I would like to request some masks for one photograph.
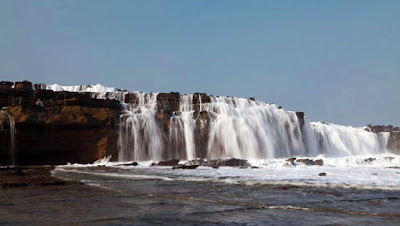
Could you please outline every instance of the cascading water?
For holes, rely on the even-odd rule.
[[[349,127],[331,124],[329,125],[320,122],[318,123],[312,123],[315,132],[317,136],[317,140],[319,143],[319,149],[321,150],[321,154],[324,154],[335,157],[354,155],[364,155],[379,154],[385,151],[387,143],[389,133],[384,132],[384,133],[375,134],[360,128]]]
[[[135,93],[138,100],[138,104],[130,104],[126,106],[126,113],[121,116],[119,143],[120,150],[119,151],[119,160],[121,161],[134,159],[135,160],[150,160],[148,159],[158,160],[162,159],[162,153],[164,145],[163,142],[163,135],[155,117],[157,106],[157,93]]]
[[[5,111],[3,110],[1,110],[0,114],[4,115],[8,118],[10,139],[9,156],[9,165],[15,165],[15,158],[16,144],[15,140],[16,132],[15,122],[14,118]]]
[[[64,91],[71,92],[86,92],[90,93],[92,98],[101,99],[107,99],[105,98],[119,100],[123,102],[125,101],[125,95],[130,92],[121,90],[115,88],[105,87],[99,84],[95,85],[90,85],[68,86],[61,86],[56,84],[50,85],[45,85],[43,84],[39,86],[42,89],[52,90],[58,92]]]
[[[15,139],[16,131],[15,122],[14,118],[7,114],[9,118],[10,124],[10,134],[11,140],[10,157],[10,161],[11,165],[15,165],[15,158],[16,144]]]
[[[185,155],[184,155],[186,159],[194,159],[196,151],[195,148],[194,135],[195,121],[193,118],[194,109],[193,106],[193,94],[186,95],[181,95],[180,102],[180,115],[176,115],[170,118],[170,126],[172,134],[173,135],[169,137],[179,144],[180,140],[184,142],[185,146],[184,145],[185,151]],[[173,147],[178,149],[179,147]]]
[[[123,104],[127,112],[121,116],[119,141],[119,161],[137,161],[158,160],[175,158],[191,160],[199,157],[211,159],[232,157],[248,159],[264,159],[303,156],[316,156],[320,154],[330,157],[338,157],[354,155],[368,155],[384,153],[386,149],[388,134],[383,132],[378,134],[366,131],[362,128],[356,128],[318,122],[309,122],[306,116],[301,123],[295,112],[286,111],[275,105],[244,98],[226,97],[209,97],[210,101],[204,101],[202,94],[192,94],[180,95],[178,111],[169,113],[167,121],[164,117],[165,113],[159,106],[156,93],[131,92],[136,97],[136,102],[129,104]],[[125,102],[125,95],[130,92],[100,86],[76,86],[64,87],[53,85],[45,88],[57,91],[92,92],[92,97],[102,99],[106,98],[115,99]],[[196,103],[193,103],[196,95]]]
[[[211,97],[211,103],[203,104],[204,110],[212,113],[215,120],[211,121],[208,146],[208,155],[212,158],[221,158],[234,157],[250,159],[260,159],[281,157],[295,155],[304,155],[307,151],[302,140],[302,136],[297,116],[294,112],[288,112],[281,109],[274,105],[243,98],[223,97]]]

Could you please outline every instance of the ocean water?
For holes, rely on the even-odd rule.
[[[110,162],[108,157],[89,165],[71,164],[58,167],[52,171],[53,175],[64,179],[79,180],[88,185],[116,195],[92,197],[95,201],[109,206],[109,214],[117,216],[123,211],[125,217],[112,219],[106,223],[125,224],[160,224],[169,225],[184,224],[219,225],[223,224],[254,225],[353,225],[357,224],[400,225],[400,157],[387,151],[388,132],[374,133],[367,127],[359,128],[322,122],[312,122],[306,117],[299,117],[296,112],[284,110],[277,105],[248,98],[217,96],[206,96],[200,93],[190,94],[179,94],[179,110],[170,113],[169,120],[161,123],[156,114],[163,111],[163,104],[158,99],[158,93],[133,92],[100,86],[68,86],[50,85],[45,88],[56,91],[91,92],[93,98],[120,100],[125,112],[120,116],[118,147],[118,162]],[[177,158],[185,161],[198,158],[219,159],[232,157],[249,160],[252,168],[221,167],[217,169],[202,167],[192,170],[174,170],[169,167],[150,166],[153,161]],[[300,163],[290,166],[286,160],[290,157],[320,159],[325,163],[321,166],[308,166]],[[125,103],[125,96],[129,93],[135,97],[135,102]],[[133,161],[139,162],[139,166],[122,166]]]
[[[359,224],[396,225],[400,224],[400,178],[399,157],[394,155],[377,155],[368,157],[376,159],[371,162],[365,161],[365,156],[342,158],[323,158],[324,166],[308,166],[300,164],[288,167],[284,159],[278,159],[260,162],[251,162],[252,165],[260,168],[246,168],[222,167],[215,169],[208,167],[199,167],[194,170],[174,170],[170,167],[150,166],[150,162],[142,162],[137,166],[121,166],[106,159],[87,165],[73,164],[58,167],[52,172],[54,176],[66,179],[80,180],[86,184],[121,195],[136,208],[132,213],[132,218],[116,220],[117,224],[136,222],[140,224],[206,224],[215,225],[228,224],[251,225],[273,224],[320,225],[350,225]],[[138,204],[136,199],[145,200],[147,204]],[[319,176],[323,171],[327,176]]]
[[[383,154],[371,156],[355,156],[340,158],[328,158],[320,157],[313,160],[320,159],[324,162],[323,166],[314,165],[310,166],[296,162],[294,166],[290,166],[285,159],[279,159],[252,161],[248,162],[255,168],[221,167],[217,170],[210,167],[201,166],[194,170],[174,170],[169,167],[151,166],[152,161],[144,162],[140,162],[138,166],[124,166],[122,165],[131,162],[111,162],[106,158],[93,164],[70,164],[66,166],[60,166],[55,170],[81,174],[94,174],[106,177],[133,178],[151,178],[155,177],[161,180],[204,181],[232,184],[255,185],[259,184],[276,185],[291,185],[325,187],[336,187],[360,189],[400,190],[400,156],[392,154]],[[100,167],[105,166],[111,172],[90,172],[96,167]],[[118,174],[112,172],[113,169],[118,169]],[[320,173],[325,173],[327,176],[319,176]],[[180,161],[182,165],[186,161]],[[135,172],[134,176],[131,172]]]

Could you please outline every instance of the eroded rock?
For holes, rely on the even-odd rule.
[[[318,160],[314,160],[315,165],[317,165],[322,166],[324,163],[322,159],[316,159]]]
[[[118,164],[118,166],[138,166],[138,162],[134,162],[130,163]]]
[[[284,160],[286,161],[286,165],[291,166],[295,166],[295,162],[296,158],[291,158]]]
[[[208,164],[208,166],[215,168],[226,166],[231,167],[250,167],[250,165],[247,160],[241,159],[231,158],[229,159],[211,160]]]
[[[180,160],[178,159],[170,159],[172,160],[160,161],[156,163],[153,163],[150,165],[155,166],[174,166],[178,165],[178,164]]]
[[[302,163],[306,165],[310,165],[308,166],[312,165],[316,165],[314,161],[310,159],[297,159],[296,162],[298,163]]]
[[[174,166],[173,165],[172,169],[195,169],[200,165],[180,165],[182,164]]]
[[[371,158],[364,159],[365,162],[370,163],[371,163],[377,159],[375,158],[369,157]]]

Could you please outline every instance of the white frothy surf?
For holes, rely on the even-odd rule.
[[[201,166],[194,170],[174,170],[169,167],[160,167],[150,166],[150,162],[140,162],[138,166],[128,166],[106,161],[83,165],[77,164],[57,167],[57,170],[61,170],[65,172],[79,173],[83,174],[137,180],[147,180],[152,179],[172,181],[171,180],[202,182],[211,182],[233,184],[239,184],[252,186],[257,185],[284,185],[307,186],[330,187],[366,189],[400,190],[400,156],[384,154],[383,155],[367,156],[354,156],[342,158],[330,158],[320,157],[324,162],[324,166],[309,166],[299,163],[294,166],[287,165],[285,159],[279,159],[251,162],[253,166],[259,167],[255,169],[248,168],[222,167],[216,169]],[[108,165],[109,169],[126,169],[123,171],[114,172],[105,169],[101,172],[97,171],[85,170],[91,167],[101,165]],[[320,173],[325,173],[327,176],[319,176]]]

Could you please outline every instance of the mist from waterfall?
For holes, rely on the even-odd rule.
[[[312,157],[322,154],[328,157],[339,157],[357,155],[368,155],[385,153],[389,133],[374,133],[367,131],[363,128],[358,128],[318,122],[311,122],[305,117],[301,121],[295,112],[285,110],[274,104],[270,104],[246,98],[227,97],[221,96],[216,97],[210,96],[211,101],[205,102],[202,94],[198,94],[198,101],[194,103],[195,94],[188,94],[180,95],[179,104],[179,111],[172,112],[169,116],[169,121],[160,120],[162,109],[158,109],[157,93],[130,92],[111,88],[105,88],[100,85],[92,86],[64,86],[53,85],[45,87],[57,91],[92,92],[92,97],[102,99],[108,98],[120,100],[125,108],[125,112],[120,118],[119,147],[119,161],[139,161],[158,160],[176,158],[183,160],[202,158],[212,159],[233,157],[253,160],[305,156]],[[125,97],[127,93],[133,94],[137,102],[125,105]]]

